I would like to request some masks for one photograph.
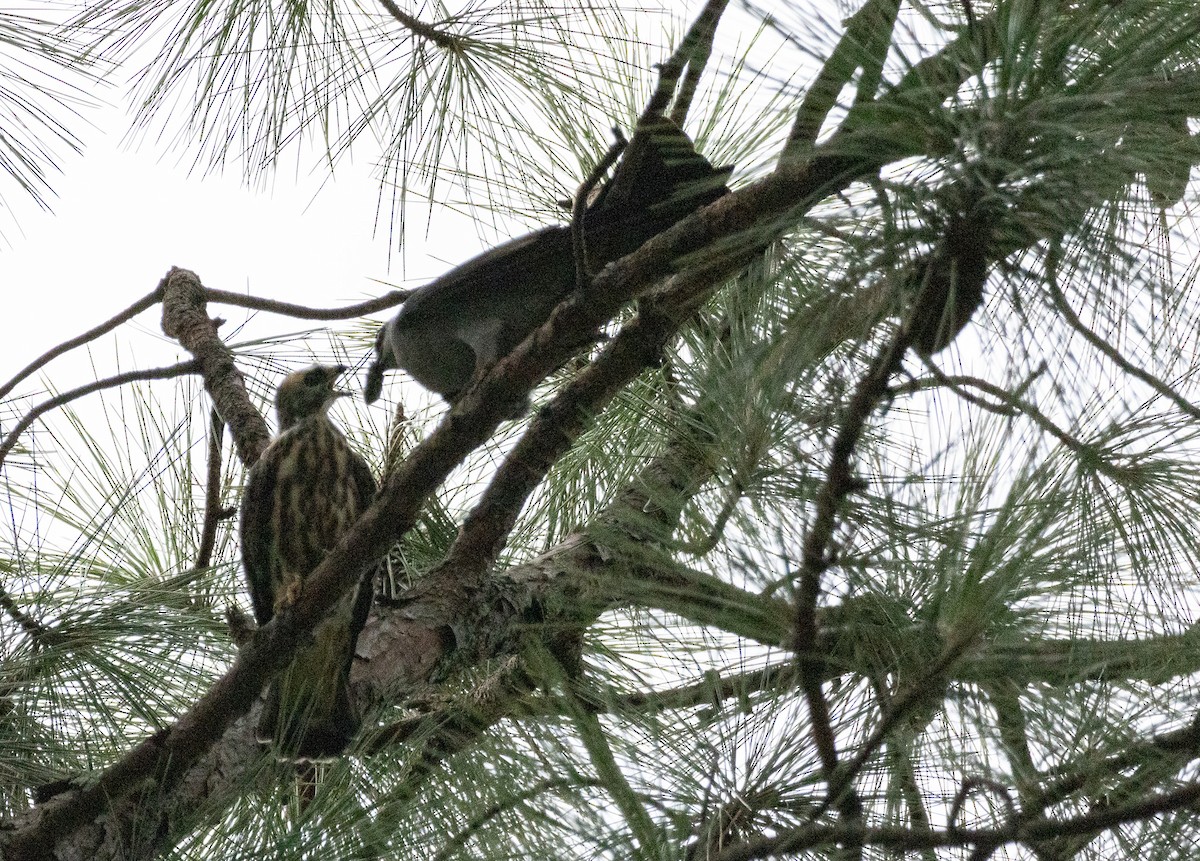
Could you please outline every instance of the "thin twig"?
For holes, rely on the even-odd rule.
[[[0,584],[0,606],[8,615],[30,638],[36,646],[47,637],[53,634],[53,630],[21,609],[8,592]]]
[[[1066,319],[1069,325],[1083,336],[1086,340],[1107,357],[1123,371],[1147,384],[1156,392],[1172,401],[1185,413],[1194,419],[1200,419],[1200,409],[1194,405],[1156,376],[1125,359],[1118,350],[1084,324],[1069,304],[1057,282],[1057,278],[1052,276],[1047,279],[1055,306]]]
[[[954,831],[960,830],[958,822],[965,804],[972,792],[983,789],[989,790],[999,797],[1003,798],[1008,817],[1010,823],[1015,821],[1017,817],[1017,809],[1012,800],[1009,788],[998,780],[982,776],[972,776],[963,780],[952,801],[948,815],[949,828]]]
[[[392,290],[375,299],[337,309],[322,309],[210,288],[203,288],[208,301],[288,316],[300,319],[325,320],[342,320],[384,311],[403,303],[412,292],[408,290]],[[151,307],[162,299],[164,288],[160,286],[105,322],[51,349],[25,367],[0,388],[0,399],[4,398],[22,381],[55,358],[75,348],[106,334]]]
[[[672,107],[670,117],[675,124],[682,128],[684,124],[697,88],[711,54],[715,33],[727,1],[712,4],[703,11],[693,26],[694,35],[687,59],[687,70]]]
[[[643,111],[642,117],[647,118],[657,115],[666,115],[668,106],[675,91],[685,66],[689,64],[697,48],[701,48],[706,39],[710,44],[721,16],[728,4],[728,0],[709,0],[694,21],[675,52],[660,66],[659,81]],[[707,50],[703,53],[707,58]]]
[[[1053,436],[1074,453],[1091,461],[1096,458],[1096,450],[1061,428],[1035,406],[1003,388],[983,379],[967,375],[947,375],[931,363],[927,362],[927,366],[935,380],[929,381],[920,379],[896,386],[893,391],[897,393],[917,391],[939,385],[945,385],[957,394],[984,409],[1008,416],[1024,414],[1045,431]],[[1003,402],[1003,406],[992,405],[962,390],[962,386],[970,386],[981,390]]]
[[[200,372],[200,362],[194,359],[167,367],[121,373],[60,394],[40,404],[25,415],[0,444],[0,466],[15,445],[21,434],[41,416],[50,411],[88,394],[126,384],[130,382],[167,379]]]
[[[844,501],[861,483],[852,475],[851,462],[869,418],[888,394],[888,380],[899,367],[908,345],[907,327],[902,327],[880,352],[858,385],[847,408],[845,417],[833,443],[825,479],[818,493],[814,518],[804,542],[802,567],[797,599],[796,646],[802,686],[810,713],[812,733],[831,797],[844,817],[851,821],[861,816],[861,803],[849,782],[835,797],[833,791],[837,784],[838,758],[828,705],[822,689],[822,660],[817,650],[818,631],[817,612],[823,574],[834,562],[830,549],[837,522],[837,513]]]
[[[208,568],[215,544],[218,523],[223,513],[220,504],[221,484],[222,446],[225,423],[214,407],[210,413],[210,429],[207,462],[206,489],[203,526],[195,566],[196,570]]]
[[[395,20],[415,35],[433,42],[443,49],[452,50],[459,48],[459,41],[449,34],[441,31],[404,12],[391,0],[380,0],[381,4]]]
[[[809,825],[745,841],[715,856],[711,861],[747,861],[796,853],[804,849],[842,844],[870,845],[905,852],[914,852],[929,848],[997,846],[1015,842],[1032,843],[1063,836],[1090,835],[1173,811],[1189,808],[1200,799],[1200,783],[1189,782],[1171,791],[1138,798],[1127,804],[1108,807],[1065,819],[1052,819],[1040,816],[1030,821],[992,829],[950,829],[942,831],[929,831],[889,826],[868,829],[860,825]]]
[[[68,351],[91,341],[114,329],[160,301],[163,294],[162,285],[107,321],[82,334],[55,347],[43,354],[28,365],[0,389],[0,399],[4,398],[23,380],[56,357]]]
[[[615,140],[606,153],[590,172],[578,189],[572,205],[571,234],[576,274],[576,289],[584,291],[590,283],[591,271],[587,251],[584,218],[589,198],[593,189],[607,171],[616,161],[627,145],[627,141],[619,128],[614,127],[613,132]]]
[[[315,308],[212,288],[204,287],[203,290],[206,301],[274,313],[299,319],[322,320],[339,320],[353,318],[386,310],[403,303],[413,291],[406,290],[392,290],[377,298],[341,308],[329,309]]]

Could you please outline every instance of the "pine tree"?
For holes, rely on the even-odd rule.
[[[381,477],[380,495],[307,580],[294,605],[260,630],[237,611],[247,606],[233,517],[246,473],[271,435],[264,415],[282,371],[368,353],[376,323],[297,345],[294,319],[355,320],[403,301],[403,290],[345,309],[307,309],[203,286],[203,274],[178,269],[90,339],[153,306],[188,358],[169,368],[138,368],[33,403],[28,379],[55,355],[35,360],[0,389],[5,530],[0,548],[0,849],[6,858],[1181,858],[1200,842],[1195,667],[1199,497],[1192,479],[1199,415],[1192,118],[1200,119],[1200,17],[1189,0],[862,1],[843,18],[819,3],[692,7],[677,36],[676,20],[609,5],[88,2],[62,29],[0,15],[0,42],[85,72],[87,63],[140,72],[134,92],[136,128],[165,135],[202,168],[243,170],[249,183],[314,144],[335,176],[343,158],[371,153],[394,208],[389,241],[403,234],[404,203],[464,201],[481,218],[509,214],[514,235],[572,215],[555,204],[603,182],[612,129],[661,113],[686,130],[712,165],[735,165],[727,193],[598,272],[574,246],[579,283],[543,326],[471,384],[450,409],[390,381],[389,428],[351,424],[360,413],[338,406],[338,423]],[[261,693],[363,570],[377,566],[376,601],[350,679],[364,727],[348,751],[298,793],[292,764],[254,741]],[[41,153],[2,163],[21,188],[44,165],[37,128],[0,114],[0,152]],[[218,328],[214,306],[239,305],[281,313],[279,338],[245,344]],[[101,402],[106,426],[73,411],[79,397]],[[533,411],[513,422],[514,408],[532,393]]]

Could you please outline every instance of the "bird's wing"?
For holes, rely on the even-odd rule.
[[[419,323],[430,317],[449,316],[456,318],[476,312],[479,305],[489,308],[497,299],[522,297],[528,301],[546,301],[545,297],[551,297],[550,307],[574,286],[574,268],[569,227],[554,225],[533,232],[497,246],[469,260],[415,291],[404,303],[397,318],[407,325]]]
[[[273,514],[278,467],[277,446],[271,446],[249,470],[243,494],[240,525],[242,555],[256,620],[260,626],[272,619],[274,606],[273,567],[278,564],[273,523]]]

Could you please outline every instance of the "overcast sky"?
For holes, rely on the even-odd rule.
[[[149,292],[173,264],[194,270],[207,286],[324,307],[362,301],[389,289],[373,279],[414,287],[446,268],[437,260],[462,261],[482,247],[468,221],[451,213],[439,213],[426,237],[424,209],[407,238],[404,257],[389,255],[387,233],[374,234],[378,187],[367,164],[342,164],[334,181],[321,184],[325,175],[279,174],[270,190],[245,189],[237,175],[193,176],[149,142],[136,148],[121,145],[127,121],[123,108],[111,107],[90,116],[100,127],[86,130],[87,148],[82,156],[63,159],[63,174],[52,180],[58,194],[49,213],[5,187],[12,217],[4,225],[4,244],[0,246],[0,278],[6,300],[0,322],[0,381],[6,380],[43,351],[101,322]],[[99,364],[110,369],[114,343],[133,345],[140,368],[173,361],[183,353],[178,344],[161,336],[157,308],[92,346]],[[85,355],[60,357],[44,371],[59,389],[89,382]],[[302,329],[306,324],[260,314],[252,330],[262,334]],[[209,311],[239,325],[247,316],[244,310],[220,305]]]

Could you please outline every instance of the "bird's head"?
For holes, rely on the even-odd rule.
[[[352,394],[335,388],[335,382],[347,368],[343,365],[324,366],[316,364],[309,369],[292,373],[286,377],[279,387],[276,397],[276,406],[280,433],[312,416],[323,415],[336,398]]]

